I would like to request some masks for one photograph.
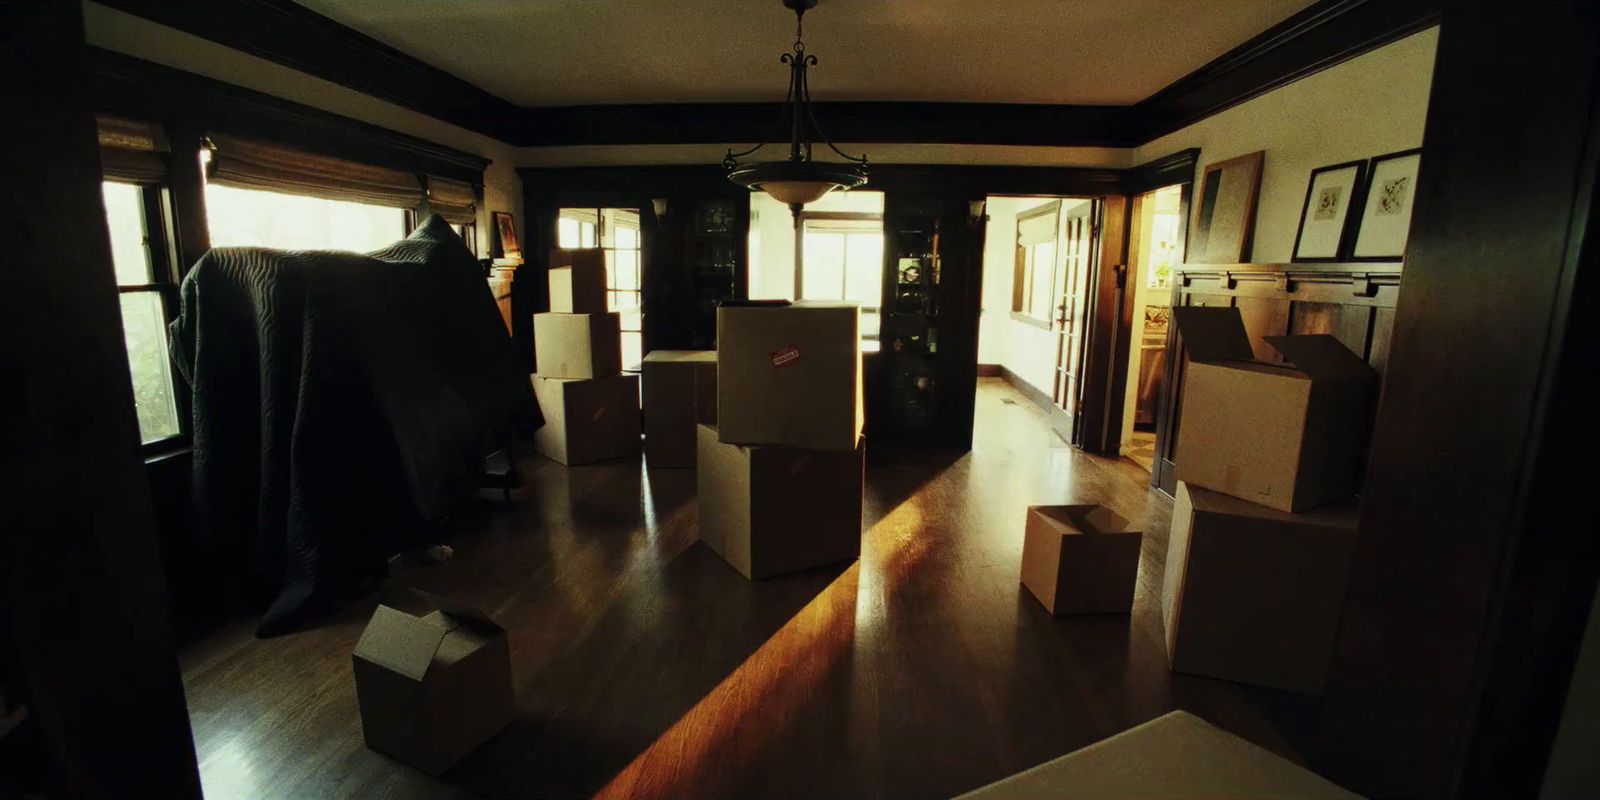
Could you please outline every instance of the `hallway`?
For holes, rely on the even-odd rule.
[[[436,781],[363,747],[348,656],[378,596],[353,605],[317,629],[272,640],[254,640],[246,624],[202,642],[184,654],[184,675],[207,796],[437,796],[450,793],[526,796],[792,796],[944,797],[997,779],[1180,707],[1273,750],[1294,756],[1256,707],[1276,694],[1167,671],[1158,599],[1171,501],[1147,487],[1148,475],[1131,462],[1086,456],[1059,441],[1030,402],[997,378],[980,381],[974,449],[958,458],[869,465],[863,550],[860,562],[750,584],[696,541],[695,475],[689,471],[644,472],[634,463],[567,469],[537,458],[527,462],[529,485],[509,506],[484,500],[482,520],[462,523],[454,562],[403,573],[380,593],[394,605],[421,610],[402,588],[419,586],[482,607],[509,631],[519,702],[516,723]],[[1018,585],[1023,518],[1029,504],[1101,501],[1147,530],[1133,615],[1053,618]]]

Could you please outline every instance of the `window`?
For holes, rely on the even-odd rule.
[[[265,247],[296,250],[341,250],[368,252],[386,247],[408,234],[405,210],[322,198],[232,187],[208,183],[205,189],[206,209],[212,247]]]
[[[605,251],[608,309],[619,313],[621,318],[622,364],[630,369],[642,361],[642,242],[639,211],[635,209],[607,208],[575,209],[561,209],[558,215],[558,248],[574,249],[601,247]]]
[[[858,303],[861,307],[861,335],[864,350],[875,351],[880,329],[883,281],[884,240],[881,215],[844,213],[802,212],[802,237],[797,269],[798,297],[803,300],[826,300]]]
[[[1045,324],[1050,324],[1057,301],[1054,290],[1060,258],[1059,235],[1060,201],[1052,201],[1020,213],[1017,218],[1015,271],[1013,286],[1013,311]]]
[[[148,445],[181,436],[183,429],[167,343],[167,326],[174,289],[161,226],[161,191],[158,186],[106,181],[102,186],[115,275],[120,291],[121,313],[142,443]]]

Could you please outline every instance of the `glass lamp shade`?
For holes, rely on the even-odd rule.
[[[819,181],[769,181],[754,187],[765,192],[778,201],[787,205],[803,205],[818,201],[828,193],[838,187],[835,183]]]
[[[738,185],[765,192],[786,205],[797,207],[820,199],[834,189],[852,189],[867,183],[866,169],[861,165],[803,160],[786,161],[758,163],[736,166],[728,174],[729,179]]]

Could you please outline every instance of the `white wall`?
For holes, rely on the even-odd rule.
[[[893,143],[863,144],[841,143],[840,149],[853,155],[865,154],[872,164],[954,164],[1125,168],[1133,165],[1131,148],[1068,147]],[[720,164],[728,148],[743,149],[751,144],[730,142],[724,143],[669,145],[584,145],[549,147],[525,147],[517,149],[517,164],[524,167],[661,165],[666,164]],[[786,157],[785,145],[770,145],[753,158],[780,159]]]
[[[1132,162],[1138,164],[1190,147],[1202,148],[1197,181],[1206,165],[1259,150],[1265,153],[1251,261],[1266,263],[1289,262],[1311,169],[1421,146],[1439,29],[1430,28],[1261,96],[1134,149]]]
[[[109,7],[86,0],[83,4],[87,44],[248,88],[491,159],[484,176],[484,207],[479,209],[479,255],[487,256],[490,239],[489,211],[512,211],[520,229],[527,225],[522,212],[522,190],[516,171],[517,149],[502,142],[299,71]]]

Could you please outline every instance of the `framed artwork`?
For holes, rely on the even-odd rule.
[[[1358,217],[1350,211],[1357,201],[1367,167],[1365,160],[1321,167],[1312,170],[1291,260],[1297,262],[1336,261],[1345,254],[1348,235]]]
[[[1188,260],[1193,263],[1245,263],[1248,259],[1260,184],[1264,150],[1208,165],[1204,170],[1200,192],[1195,234]]]
[[[1405,253],[1420,162],[1420,149],[1414,149],[1374,157],[1369,163],[1368,189],[1350,256],[1355,261],[1389,261],[1401,259]]]
[[[492,220],[495,231],[495,246],[492,250],[497,257],[517,259],[521,257],[520,248],[516,235],[513,215],[508,212],[497,212],[492,212]]]

